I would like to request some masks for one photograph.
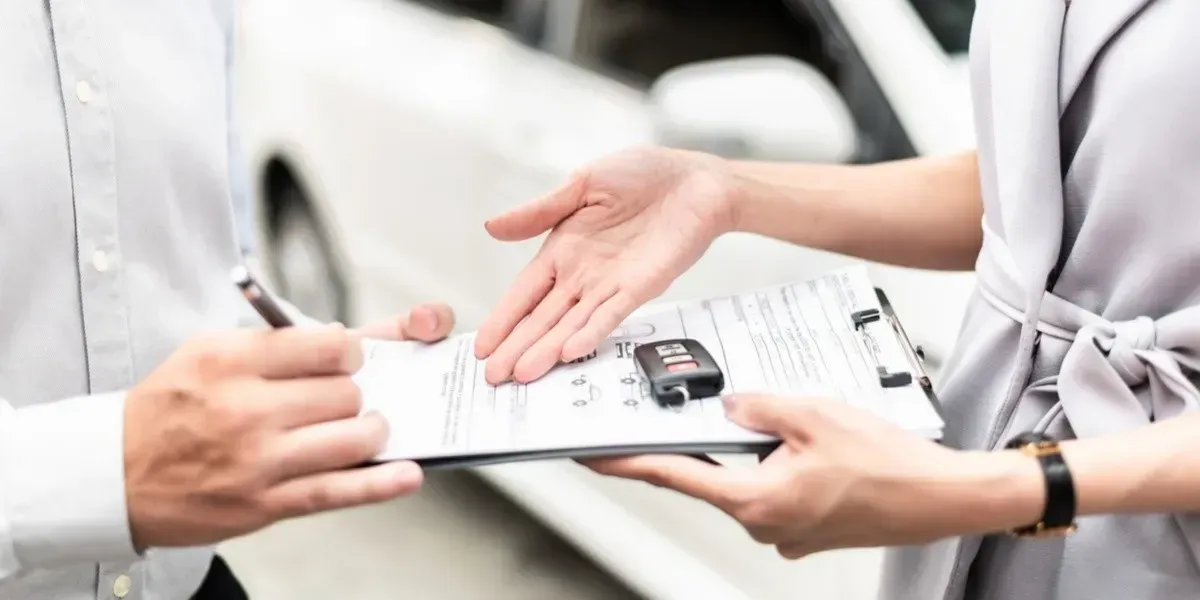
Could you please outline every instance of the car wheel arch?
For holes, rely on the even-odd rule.
[[[298,210],[312,221],[312,226],[319,232],[324,259],[329,261],[334,277],[333,285],[339,298],[340,310],[339,320],[348,321],[353,313],[353,296],[349,285],[350,263],[344,257],[340,243],[340,232],[325,212],[322,203],[313,187],[302,174],[304,170],[296,159],[282,152],[268,154],[258,171],[257,200],[255,207],[258,224],[257,230],[267,268],[277,285],[281,284],[278,257],[274,256],[284,218],[289,211]]]

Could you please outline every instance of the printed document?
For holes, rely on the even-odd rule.
[[[616,450],[691,452],[736,452],[771,444],[773,437],[745,430],[726,419],[720,398],[693,399],[680,408],[661,407],[655,402],[634,363],[633,350],[639,344],[674,338],[692,338],[706,347],[725,373],[725,392],[764,392],[783,395],[821,395],[866,408],[906,429],[931,439],[940,437],[943,424],[931,399],[918,384],[883,389],[877,368],[882,365],[910,365],[909,356],[899,338],[882,326],[871,333],[856,330],[850,316],[859,310],[882,309],[864,267],[854,267],[810,281],[699,301],[647,307],[630,317],[591,356],[556,368],[531,384],[488,385],[484,378],[484,363],[473,356],[474,334],[462,334],[432,345],[407,342],[368,342],[365,365],[355,377],[364,394],[364,410],[380,412],[391,423],[390,441],[378,460],[439,460],[487,456],[495,463],[524,454],[542,456],[578,456]]]

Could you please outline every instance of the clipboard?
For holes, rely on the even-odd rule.
[[[755,455],[761,462],[780,446],[779,440],[761,442],[729,444],[681,444],[673,447],[653,446],[610,446],[599,448],[578,448],[567,451],[554,450],[513,453],[480,454],[467,457],[422,459],[415,461],[427,470],[450,469],[553,459],[585,459],[633,455],[648,453],[685,455],[714,465],[722,465],[712,455]],[[880,359],[877,353],[867,352],[875,358],[881,386],[888,388],[907,386],[918,386],[938,416],[944,421],[944,415],[931,379],[925,369],[921,349],[912,343],[885,292],[877,287],[873,287],[881,310],[870,309],[853,313],[849,317],[866,348],[871,348],[871,336],[894,336],[903,352],[904,360],[890,364]]]
[[[728,455],[763,458],[781,445],[780,438],[731,426],[708,397],[697,417],[674,421],[653,407],[643,407],[623,369],[634,368],[630,341],[615,342],[604,350],[602,363],[571,363],[542,382],[500,390],[478,387],[483,367],[470,353],[471,334],[464,334],[430,347],[389,341],[390,355],[381,355],[355,377],[364,388],[364,404],[377,407],[400,432],[395,449],[384,450],[372,461],[413,460],[428,470],[466,468],[516,462],[652,454],[687,455],[713,463]],[[636,316],[630,322],[644,326],[639,343],[678,337],[693,339],[720,353],[719,369],[742,384],[731,391],[817,392],[842,394],[846,403],[860,404],[918,436],[938,443],[944,440],[945,417],[919,347],[914,346],[885,291],[871,284],[865,266],[832,272],[819,278],[717,298],[662,305],[657,311]],[[580,382],[590,382],[590,402],[572,402]],[[594,396],[598,385],[607,390],[600,401]],[[431,401],[402,400],[414,393]],[[588,415],[598,411],[606,420],[602,423]],[[643,408],[654,412],[637,417]]]
[[[924,366],[924,351],[912,343],[885,291],[878,287],[874,287],[874,292],[882,310],[869,309],[853,313],[849,316],[869,355],[874,357],[881,387],[890,388],[915,385],[919,387],[940,419],[945,420],[944,412],[934,389],[933,383]],[[902,364],[886,364],[872,348],[869,338],[879,333],[895,336],[906,358]],[[780,445],[774,442],[769,448],[765,447],[758,452],[760,463]],[[690,455],[711,464],[718,462],[706,455]]]
[[[907,365],[894,366],[880,365],[887,373],[903,373],[907,367],[913,379],[912,383],[920,387],[929,401],[933,409],[944,422],[945,417],[941,404],[934,389],[933,383],[925,368],[923,350],[912,343],[884,290],[876,287],[874,291],[882,309],[882,321],[888,326],[896,337],[907,358]]]

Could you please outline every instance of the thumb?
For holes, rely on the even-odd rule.
[[[390,341],[411,340],[433,342],[445,338],[452,330],[455,324],[455,314],[449,306],[442,303],[431,303],[416,306],[407,313],[382,321],[374,322],[357,329],[356,333],[366,338]]]
[[[762,394],[741,394],[722,397],[727,418],[736,424],[750,430],[785,439],[804,438],[803,433],[807,428],[808,403],[796,399]]]
[[[503,241],[519,241],[529,239],[547,231],[582,207],[585,185],[585,177],[576,176],[553,192],[509,211],[485,223],[485,228],[493,238]]]

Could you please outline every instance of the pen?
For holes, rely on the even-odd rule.
[[[282,309],[270,293],[257,282],[247,268],[243,266],[234,267],[231,275],[234,283],[241,291],[244,297],[267,323],[274,328],[284,328],[293,326],[293,322]]]

